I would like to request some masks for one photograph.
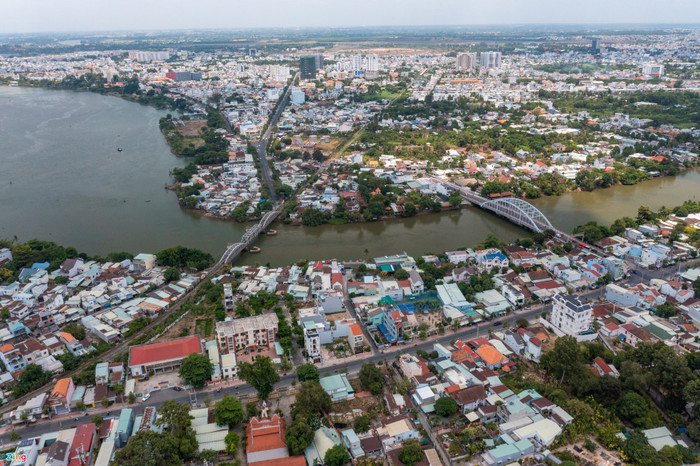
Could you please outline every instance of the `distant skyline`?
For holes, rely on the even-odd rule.
[[[352,2],[333,0],[263,0],[258,2],[235,0],[122,0],[118,1],[94,0],[23,0],[4,3],[0,17],[0,33],[80,32],[122,30],[205,29],[228,29],[270,27],[320,27],[461,25],[556,24],[673,23],[700,23],[700,2],[696,0],[520,0],[498,0],[491,2],[480,0],[357,0]]]

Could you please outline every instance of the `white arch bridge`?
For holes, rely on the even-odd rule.
[[[544,214],[531,204],[521,199],[512,197],[489,200],[471,190],[432,175],[427,175],[432,179],[462,194],[465,199],[471,203],[481,208],[492,212],[507,219],[511,222],[535,232],[541,233],[549,229],[563,236],[573,238],[569,235],[560,231],[554,227]]]
[[[536,232],[542,232],[548,229],[556,230],[544,214],[531,204],[521,199],[520,198],[506,198],[487,200],[480,205],[481,209],[489,210],[497,214],[506,218],[512,222]]]

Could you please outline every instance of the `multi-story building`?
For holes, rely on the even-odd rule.
[[[643,64],[642,73],[647,76],[659,77],[663,76],[664,72],[664,65],[652,63]]]
[[[234,352],[238,350],[253,347],[269,347],[277,341],[278,319],[277,314],[271,313],[216,323],[216,327],[217,337],[219,348],[222,353]]]
[[[321,352],[320,347],[321,345],[319,333],[317,328],[313,321],[307,321],[303,323],[304,331],[304,338],[305,348],[307,355],[312,361],[317,362],[321,360]]]
[[[226,283],[223,285],[224,297],[224,307],[227,312],[233,312],[235,309],[235,296],[233,292],[232,283]]]
[[[8,372],[16,372],[22,369],[27,365],[25,359],[21,353],[16,347],[9,343],[4,345],[0,349],[0,359],[3,363]]]
[[[489,51],[491,52],[481,52],[480,57],[480,66],[482,69],[499,68],[501,65],[501,58],[502,56],[500,52]]]
[[[129,58],[141,62],[160,61],[164,60],[168,60],[170,57],[170,52],[166,51],[129,51]]]
[[[348,339],[350,347],[355,354],[362,352],[364,348],[363,343],[363,337],[361,329],[358,324],[354,324],[350,326],[348,334]]]
[[[166,77],[174,81],[179,82],[184,81],[201,80],[202,78],[202,72],[176,71],[170,71],[166,73]]]
[[[369,72],[375,72],[379,71],[379,62],[378,55],[374,54],[366,56],[366,71]]]
[[[305,55],[300,58],[300,69],[301,79],[314,79],[316,76],[317,67],[316,69],[316,57],[313,55]]]
[[[476,57],[476,53],[459,53],[457,56],[456,65],[458,71],[467,71],[475,68],[477,61]]]
[[[304,90],[298,87],[293,87],[291,91],[291,103],[295,105],[299,105],[304,104],[305,100],[305,95]]]
[[[567,335],[576,336],[586,331],[590,330],[593,316],[592,307],[586,303],[582,303],[578,297],[566,294],[556,294],[553,299],[552,317],[551,323]]]

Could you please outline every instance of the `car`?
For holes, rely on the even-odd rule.
[[[144,376],[142,380],[145,381],[147,381],[151,378],[147,375],[145,376]]]
[[[175,386],[172,388],[176,391],[182,391],[182,388],[179,386]]]
[[[502,322],[497,322],[493,323],[494,328],[496,326],[498,326],[502,325]]]
[[[147,401],[150,397],[151,396],[150,393],[145,394],[142,398],[142,401]]]

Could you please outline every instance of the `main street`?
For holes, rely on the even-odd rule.
[[[298,72],[291,80],[279,102],[272,116],[268,122],[268,125],[260,140],[254,146],[257,152],[259,164],[259,169],[263,180],[267,185],[269,189],[269,197],[272,202],[276,204],[277,198],[274,187],[274,182],[272,178],[271,171],[267,159],[267,149],[272,132],[276,126],[280,116],[286,105],[293,85],[299,74]]]

